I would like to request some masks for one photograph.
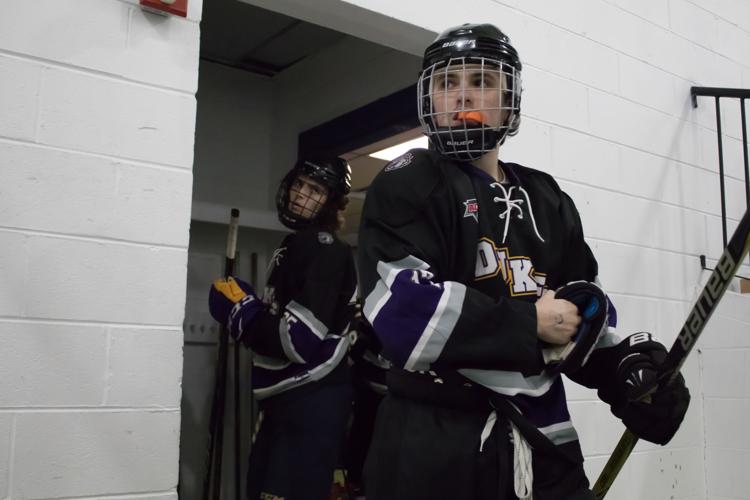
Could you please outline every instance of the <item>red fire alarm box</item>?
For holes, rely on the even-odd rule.
[[[140,0],[141,7],[147,10],[160,14],[172,14],[187,18],[188,0]]]

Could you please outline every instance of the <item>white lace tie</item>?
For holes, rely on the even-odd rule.
[[[533,482],[532,451],[528,443],[514,423],[510,420],[511,432],[511,438],[513,445],[513,463],[514,491],[517,497],[521,500],[531,500]],[[491,433],[497,421],[497,413],[494,409],[488,416],[480,436],[480,444],[479,451],[482,452],[485,444]]]
[[[521,500],[530,500],[532,496],[533,477],[532,458],[532,452],[528,443],[522,435],[515,424],[511,422],[513,448],[514,486],[514,490],[517,497]]]
[[[535,219],[529,196],[525,189],[519,186],[512,186],[506,189],[505,185],[495,182],[489,185],[494,188],[498,188],[503,192],[503,197],[497,196],[493,198],[493,202],[498,203],[505,203],[506,209],[500,213],[499,218],[505,220],[504,232],[502,242],[505,243],[509,227],[510,221],[513,215],[513,209],[517,210],[516,218],[523,219],[524,217],[522,206],[524,201],[529,208],[529,213],[535,233],[540,241],[545,242],[538,230]],[[518,187],[519,192],[525,197],[512,199],[513,192],[516,187]]]
[[[497,419],[497,414],[494,409],[488,416],[484,427],[481,433],[480,440],[480,446],[479,451],[482,452],[484,445],[486,441],[489,437]]]

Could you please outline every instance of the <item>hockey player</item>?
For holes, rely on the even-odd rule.
[[[253,351],[252,385],[262,413],[260,428],[251,450],[248,481],[248,498],[252,500],[328,500],[351,409],[352,391],[346,359],[348,344],[346,334],[353,315],[356,296],[356,275],[351,248],[336,236],[351,185],[351,172],[348,163],[341,158],[323,159],[301,159],[281,182],[277,196],[277,208],[280,221],[295,232],[287,236],[273,255],[270,273],[262,302],[250,285],[234,278],[214,282],[209,295],[210,312],[216,320],[227,325],[231,335]]]
[[[419,116],[431,150],[412,150],[388,164],[369,187],[359,234],[359,268],[365,312],[394,367],[387,373],[388,393],[380,407],[364,473],[368,500],[505,499],[580,500],[593,498],[583,469],[581,449],[568,412],[561,373],[586,386],[598,389],[598,394],[637,436],[665,445],[679,428],[690,398],[681,376],[670,386],[660,388],[645,401],[630,397],[652,381],[666,350],[645,331],[620,340],[614,332],[616,311],[597,283],[598,264],[585,241],[576,206],[548,173],[497,159],[504,140],[519,131],[521,95],[521,63],[508,38],[492,24],[461,25],[444,32],[426,49],[418,85]]]

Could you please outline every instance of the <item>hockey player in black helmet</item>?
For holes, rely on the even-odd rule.
[[[305,158],[300,160],[281,182],[277,196],[278,215],[281,222],[295,231],[287,236],[273,255],[269,267],[270,272],[263,298],[259,298],[252,286],[236,278],[216,280],[210,289],[209,304],[212,317],[227,326],[231,335],[253,351],[252,387],[261,411],[259,430],[251,449],[248,478],[248,499],[329,500],[334,469],[339,460],[351,408],[352,390],[346,358],[349,342],[346,334],[355,311],[356,275],[351,249],[336,234],[343,221],[341,214],[346,206],[351,185],[351,172],[348,163],[340,158]]]
[[[280,184],[277,194],[277,209],[279,220],[286,226],[295,230],[313,226],[333,230],[338,227],[338,217],[346,205],[347,200],[346,196],[351,188],[351,169],[348,163],[340,157],[326,160],[306,159],[298,161],[295,166],[284,178]]]
[[[419,118],[425,132],[433,146],[445,156],[461,161],[478,161],[504,142],[507,135],[516,135],[520,122],[521,82],[521,63],[507,36],[493,25],[464,25],[447,31],[440,36],[425,51],[422,70],[418,84],[418,106]]]
[[[647,331],[618,338],[615,308],[598,283],[598,264],[584,238],[578,209],[551,176],[541,171],[499,160],[502,142],[519,130],[521,105],[521,61],[507,36],[490,24],[468,24],[445,30],[426,50],[418,87],[419,116],[431,150],[413,149],[386,166],[369,188],[360,225],[358,255],[364,311],[393,367],[387,373],[388,393],[380,407],[364,473],[368,500],[488,499],[583,500],[593,499],[583,468],[581,448],[568,411],[561,374],[598,391],[599,395],[638,437],[665,445],[678,429],[689,403],[689,393],[681,376],[671,386],[659,388],[648,401],[630,400],[637,388],[651,383],[666,351]]]

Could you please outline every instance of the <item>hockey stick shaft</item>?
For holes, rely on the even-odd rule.
[[[234,357],[233,361],[234,375],[234,410],[235,428],[234,443],[235,499],[240,500],[241,496],[241,418],[240,397],[241,393],[240,388],[240,343],[235,340],[234,347]]]
[[[745,213],[692,309],[677,338],[670,349],[664,362],[659,369],[658,385],[668,385],[675,379],[715,309],[734,277],[750,247],[750,210]],[[597,499],[603,499],[638,441],[637,437],[630,431],[626,429],[592,489]],[[649,390],[644,391],[639,399],[643,399],[658,387],[653,385]]]
[[[215,376],[214,390],[209,425],[208,460],[204,481],[203,496],[204,500],[215,499],[219,500],[221,483],[221,465],[223,453],[223,429],[226,383],[228,341],[229,333],[223,325],[220,331],[219,344]],[[234,273],[234,269],[239,223],[239,209],[231,209],[227,240],[224,271],[225,279]]]

